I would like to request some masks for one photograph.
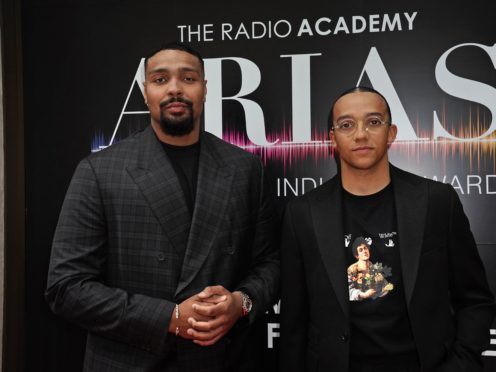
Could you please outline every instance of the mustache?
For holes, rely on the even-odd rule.
[[[181,97],[173,97],[165,101],[163,101],[159,104],[160,108],[161,108],[171,103],[177,102],[185,104],[189,106],[190,107],[192,106],[192,102],[191,101]]]

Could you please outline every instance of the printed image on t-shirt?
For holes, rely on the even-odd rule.
[[[349,301],[362,301],[368,299],[375,299],[386,296],[394,288],[393,284],[388,282],[386,278],[392,276],[391,268],[379,262],[374,263],[370,261],[371,253],[371,240],[360,236],[355,239],[352,245],[353,256],[358,260],[349,266],[347,270],[349,290]]]

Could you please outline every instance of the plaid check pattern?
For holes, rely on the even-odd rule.
[[[179,181],[152,128],[148,128],[127,139],[81,161],[76,170],[66,195],[54,237],[46,294],[47,300],[55,313],[82,326],[89,331],[84,371],[235,371],[239,361],[236,356],[243,347],[237,340],[246,337],[250,328],[236,325],[224,339],[210,347],[200,347],[166,332],[175,305],[209,285],[222,285],[228,289],[246,291],[253,298],[254,308],[246,323],[251,322],[277,299],[279,262],[276,239],[274,210],[264,182],[264,169],[256,157],[207,133],[202,133],[196,201],[192,218],[188,210]]]

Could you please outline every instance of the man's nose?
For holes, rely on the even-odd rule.
[[[365,123],[361,122],[358,122],[357,125],[354,135],[354,140],[364,138],[369,135],[368,131],[368,128]]]
[[[175,96],[182,95],[182,86],[180,82],[177,78],[171,78],[167,85],[167,94],[171,96]]]

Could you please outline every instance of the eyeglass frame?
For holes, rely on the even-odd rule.
[[[368,118],[365,120],[360,120],[356,121],[353,119],[345,119],[342,121],[348,120],[354,123],[353,127],[349,129],[349,132],[341,130],[343,124],[339,125],[337,123],[333,123],[331,130],[334,132],[342,133],[344,135],[350,136],[354,134],[358,129],[359,126],[357,125],[360,121],[365,122],[364,127],[365,125],[365,130],[368,134],[370,128],[374,129],[370,132],[375,134],[374,130],[381,128],[385,125],[392,125],[391,121],[381,119],[377,117],[372,117],[374,118]],[[381,123],[377,126],[369,126],[368,123],[371,120],[377,120]]]

